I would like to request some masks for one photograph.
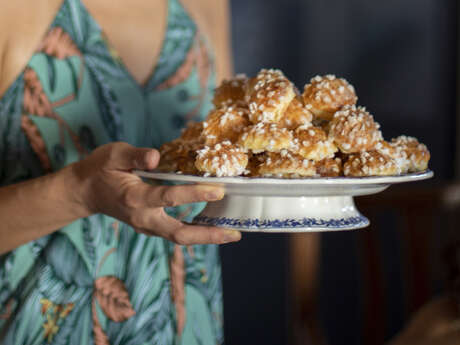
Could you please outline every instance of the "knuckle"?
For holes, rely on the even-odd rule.
[[[180,245],[187,245],[186,235],[184,230],[178,230],[172,234],[172,241],[177,244]]]
[[[107,159],[110,161],[114,160],[117,158],[117,154],[119,149],[119,143],[114,143],[107,146]]]
[[[141,229],[145,228],[145,223],[143,214],[141,213],[133,212],[135,213],[130,214],[128,218],[129,223],[135,228],[137,229]]]
[[[166,187],[161,190],[160,200],[161,200],[165,207],[172,207],[180,205],[174,196],[174,193],[173,193],[171,188]]]
[[[162,207],[151,208],[150,211],[151,213],[154,218],[159,220],[160,221],[165,221],[165,220],[168,216]]]
[[[221,243],[224,241],[223,234],[221,231],[209,231],[209,237],[210,243]]]
[[[126,150],[129,146],[129,144],[122,142],[115,142],[107,145],[107,158],[112,161],[112,160],[116,160],[120,157],[120,153],[121,153]]]
[[[206,193],[203,191],[195,187],[196,188],[191,189],[189,194],[192,200],[199,201],[203,201],[207,199]]]
[[[137,195],[133,191],[131,188],[127,188],[122,194],[122,203],[125,207],[130,208],[135,208],[139,207],[139,201]]]

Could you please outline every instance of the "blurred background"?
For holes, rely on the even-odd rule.
[[[356,87],[360,105],[365,105],[380,123],[386,140],[401,134],[413,135],[429,147],[432,155],[430,166],[435,173],[435,179],[411,187],[408,192],[405,186],[357,202],[364,214],[371,217],[372,229],[353,232],[322,234],[319,270],[314,274],[318,282],[314,313],[328,344],[383,344],[401,329],[411,313],[433,295],[445,289],[447,271],[441,255],[447,235],[444,213],[430,213],[439,200],[455,177],[457,75],[458,53],[457,30],[459,14],[457,0],[323,0],[319,1],[309,0],[231,0],[233,45],[235,72],[253,75],[261,68],[280,68],[300,89],[313,75],[330,73],[347,78]],[[222,247],[224,283],[226,344],[295,344],[295,324],[299,322],[293,312],[296,302],[292,297],[292,261],[289,256],[292,240],[286,235],[245,235],[240,244]],[[381,330],[373,330],[377,322]]]

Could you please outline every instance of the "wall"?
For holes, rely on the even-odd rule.
[[[455,137],[455,122],[456,0],[450,0],[346,0],[290,0],[280,1],[258,0],[232,0],[233,43],[236,72],[255,73],[262,67],[279,67],[300,87],[315,74],[332,73],[346,77],[356,88],[362,105],[366,105],[380,123],[387,139],[400,134],[414,135],[429,146],[433,155],[431,166],[436,174],[435,182],[453,178]],[[287,258],[286,237],[281,235],[244,235],[241,244],[222,247],[224,277],[226,344],[285,344],[287,340]],[[322,307],[321,317],[331,344],[359,344],[360,340],[356,325],[360,321],[359,308],[358,271],[355,234],[343,233],[323,236],[323,244],[320,303]],[[395,315],[388,337],[401,327],[403,316]]]

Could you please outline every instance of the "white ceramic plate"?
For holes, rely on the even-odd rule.
[[[224,186],[227,195],[267,196],[282,197],[321,196],[336,196],[343,195],[354,196],[372,194],[382,191],[392,184],[417,181],[427,179],[433,177],[433,172],[429,170],[422,172],[393,176],[349,177],[288,179],[274,178],[223,177],[205,177],[172,173],[164,173],[152,171],[135,171],[136,174],[142,177],[157,180],[163,180],[177,182]]]
[[[356,208],[353,200],[354,196],[374,194],[384,190],[393,184],[424,180],[433,177],[433,172],[428,170],[423,172],[394,176],[387,176],[352,178],[348,177],[288,179],[271,178],[223,177],[204,177],[171,173],[163,173],[152,171],[134,171],[138,175],[146,179],[162,180],[183,183],[193,183],[209,185],[219,185],[225,188],[226,195],[224,199],[217,202],[209,203],[203,212],[194,219],[196,223],[237,229],[242,231],[265,232],[301,232],[347,230],[363,228],[369,225],[369,221]]]

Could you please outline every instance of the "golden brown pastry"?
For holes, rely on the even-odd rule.
[[[207,146],[197,152],[197,156],[195,162],[195,167],[206,176],[215,176],[219,177],[226,176],[236,176],[241,175],[246,171],[246,167],[248,163],[248,155],[240,148],[225,140],[225,142],[219,143],[211,147]]]
[[[304,103],[311,106],[310,111],[318,118],[327,120],[331,120],[335,112],[336,112],[346,105],[355,105],[357,101],[357,98],[354,87],[348,83],[344,78],[337,78],[333,75],[327,75],[325,76],[317,76],[311,79],[310,84],[305,85],[303,95]]]
[[[375,145],[380,141],[383,140],[382,135],[379,129],[380,125],[374,121],[373,116],[362,107],[346,106],[341,110],[336,112],[332,120],[329,125],[329,138],[332,139],[342,152],[347,153],[354,153],[362,151],[370,151],[375,149]]]
[[[196,122],[190,121],[192,122],[189,122],[179,138],[181,140],[187,142],[203,142],[202,132],[203,130],[203,123],[201,122]]]
[[[285,128],[279,128],[275,123],[259,123],[259,124],[248,127],[241,135],[237,143],[242,147],[255,153],[260,153],[265,151],[274,152],[278,152],[282,150],[290,148],[293,144],[293,136],[291,132]]]
[[[312,125],[316,127],[318,127],[322,129],[328,134],[329,132],[330,121],[319,119],[317,118],[312,120]]]
[[[328,139],[327,135],[321,128],[307,125],[306,126],[302,126],[296,129],[294,133],[294,144],[291,151],[302,156],[305,159],[319,161],[328,158],[332,158],[338,149],[331,139]]]
[[[262,69],[255,78],[249,79],[246,96],[246,100],[248,103],[250,112],[249,119],[256,124],[262,122],[278,122],[295,96],[295,90],[293,85],[284,75],[281,71],[270,69],[271,70]]]
[[[200,143],[186,142],[180,139],[177,139],[172,142],[162,145],[159,151],[160,153],[160,160],[157,170],[164,172],[174,172],[186,174],[197,174],[198,172],[194,165],[197,150],[203,146]]]
[[[395,158],[397,154],[397,152],[396,147],[392,145],[388,142],[384,140],[380,140],[375,146],[375,150],[379,151],[380,152],[393,158]]]
[[[336,158],[327,158],[320,161],[316,162],[316,174],[322,177],[337,177],[342,175],[343,174],[343,170],[342,161],[339,157],[334,157]]]
[[[247,109],[236,106],[226,106],[211,111],[206,121],[202,123],[203,128],[202,133],[206,145],[213,145],[219,142],[228,141],[235,143],[239,137],[241,132],[250,124],[248,117],[248,113]]]
[[[310,177],[316,175],[316,166],[314,161],[308,160],[298,155],[290,153],[286,150],[284,150],[279,153],[269,153],[265,154],[263,163],[258,166],[258,174],[265,177],[295,178],[300,177]]]
[[[401,136],[389,142],[383,140],[379,125],[365,108],[356,106],[357,97],[354,88],[346,80],[330,75],[314,77],[301,94],[280,70],[263,69],[255,77],[248,79],[244,74],[224,81],[216,90],[213,102],[216,108],[210,111],[205,122],[190,122],[179,138],[160,147],[161,159],[158,170],[165,171],[210,176],[237,176],[242,175],[251,177],[270,176],[289,178],[312,176],[332,177],[343,176],[367,176],[390,175],[427,170],[430,154],[428,149],[413,137]]]
[[[293,130],[298,127],[311,124],[313,116],[311,112],[304,105],[301,97],[295,97],[293,99],[280,119],[278,125],[282,128],[287,128]]]
[[[396,175],[400,173],[399,168],[394,159],[378,151],[372,151],[368,152],[360,152],[349,155],[345,163],[343,168],[345,176],[361,177],[368,176],[381,176]]]
[[[265,157],[265,153],[256,154],[249,152],[248,153],[248,164],[245,171],[244,175],[250,177],[258,177],[259,175],[258,169],[260,165],[264,162]]]
[[[400,167],[402,173],[423,171],[428,168],[428,163],[430,159],[430,152],[424,144],[419,143],[416,138],[403,135],[393,139],[390,144],[395,150],[393,152],[393,156],[392,156]]]
[[[243,74],[239,74],[233,78],[226,80],[222,81],[221,85],[217,88],[216,88],[213,100],[214,105],[218,108],[222,106],[235,105],[241,105],[245,103],[246,88],[248,80],[247,76]]]

